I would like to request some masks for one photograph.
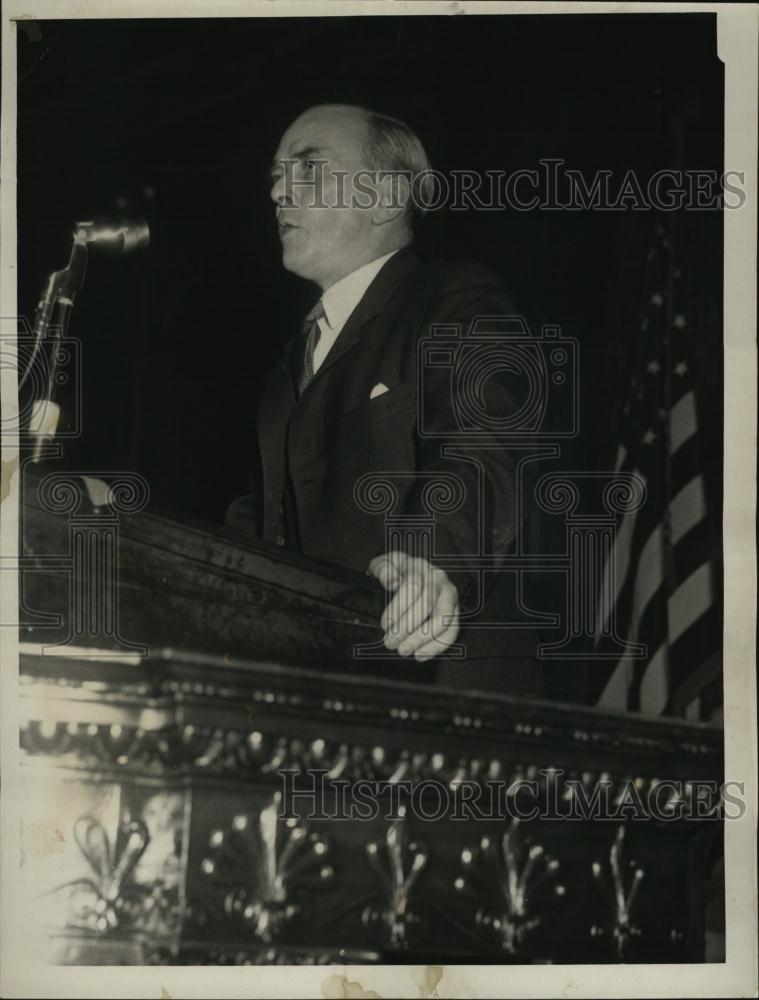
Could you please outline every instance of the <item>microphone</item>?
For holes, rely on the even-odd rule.
[[[97,217],[89,221],[79,221],[75,222],[74,237],[75,242],[98,248],[117,255],[126,254],[141,250],[148,246],[150,238],[149,226],[143,218],[113,217]]]
[[[69,262],[65,268],[50,274],[36,309],[34,327],[34,346],[26,368],[18,383],[19,390],[26,381],[45,338],[48,334],[53,312],[58,309],[58,323],[54,336],[59,341],[65,335],[76,295],[80,291],[84,281],[89,247],[100,248],[115,255],[123,255],[144,249],[149,244],[150,234],[147,222],[141,218],[113,217],[97,217],[93,219],[75,222],[72,247]],[[29,427],[33,440],[32,462],[37,463],[43,459],[46,444],[54,439],[60,415],[60,408],[53,400],[58,353],[53,352],[47,377],[47,397],[34,400]]]

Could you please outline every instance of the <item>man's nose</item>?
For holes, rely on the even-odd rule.
[[[271,199],[276,203],[278,207],[289,207],[293,206],[294,202],[291,191],[286,183],[286,177],[283,175],[276,178],[273,183],[270,192]]]

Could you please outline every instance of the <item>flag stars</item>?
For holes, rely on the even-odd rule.
[[[680,377],[684,376],[688,373],[689,369],[687,363],[684,361],[680,361],[675,365],[674,370],[675,374]]]
[[[664,302],[664,299],[660,292],[655,292],[651,297],[651,304],[658,307],[662,306]]]
[[[677,314],[673,320],[673,326],[677,329],[684,329],[687,325],[685,317],[681,314]]]
[[[648,363],[647,368],[648,372],[655,375],[659,373],[661,367],[658,361],[655,359]]]
[[[652,428],[649,428],[644,435],[642,440],[644,444],[648,445],[652,445],[657,438],[656,434]]]

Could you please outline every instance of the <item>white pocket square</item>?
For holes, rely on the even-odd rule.
[[[369,396],[370,400],[374,399],[380,396],[389,391],[387,386],[383,383],[379,381],[372,389]]]

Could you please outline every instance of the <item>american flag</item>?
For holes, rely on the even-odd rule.
[[[640,508],[620,518],[613,553],[606,566],[598,613],[601,628],[615,614],[618,634],[629,644],[644,644],[644,656],[631,657],[631,645],[612,670],[598,700],[601,707],[653,714],[677,714],[692,719],[719,720],[722,701],[721,622],[713,544],[707,505],[695,374],[704,340],[697,300],[698,275],[690,242],[694,229],[675,214],[658,223],[645,263],[644,301],[631,347],[631,363],[618,434],[616,471],[637,473],[646,483],[646,500]]]

